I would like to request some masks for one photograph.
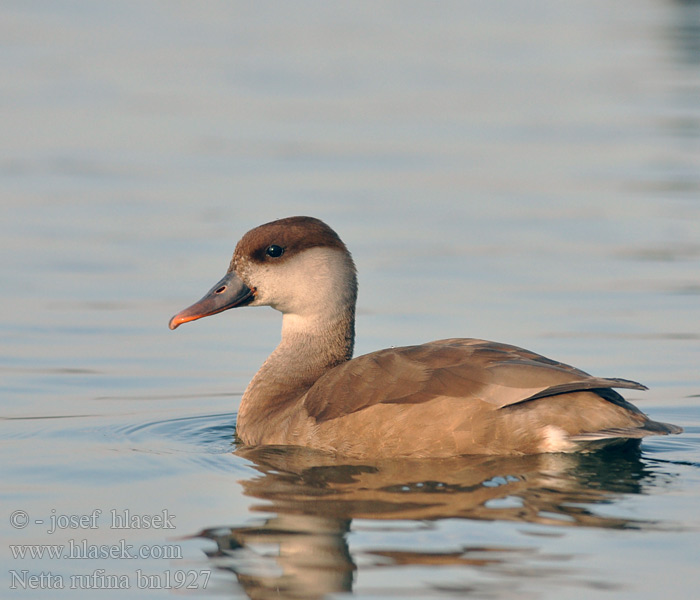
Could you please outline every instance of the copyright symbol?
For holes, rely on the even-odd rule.
[[[21,529],[27,526],[29,522],[29,517],[26,511],[21,510],[17,510],[10,514],[10,523],[13,528],[17,529]]]

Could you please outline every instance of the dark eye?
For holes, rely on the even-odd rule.
[[[266,249],[266,254],[271,257],[274,258],[280,257],[284,252],[284,248],[281,247],[273,244]]]

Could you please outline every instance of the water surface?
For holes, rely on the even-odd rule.
[[[357,597],[362,598],[695,598],[698,586],[700,467],[700,6],[695,2],[425,2],[177,3],[173,2],[6,2],[0,10],[3,135],[0,140],[3,265],[0,307],[3,597],[152,597],[176,592],[188,597],[275,598]],[[232,443],[241,391],[279,339],[279,316],[270,309],[233,311],[169,332],[168,318],[201,295],[222,276],[237,238],[254,225],[291,214],[317,215],[336,229],[354,253],[360,277],[356,352],[453,336],[481,337],[520,345],[597,374],[641,380],[651,391],[628,396],[652,417],[684,426],[683,436],[645,440],[640,451],[618,450],[593,455],[356,464],[300,451],[273,449],[244,453]],[[115,556],[31,557],[29,547],[117,548]],[[101,589],[112,583],[126,586],[120,593]],[[139,556],[118,554],[128,544]]]

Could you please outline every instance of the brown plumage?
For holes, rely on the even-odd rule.
[[[652,421],[612,388],[647,389],[629,380],[597,378],[577,369],[514,346],[474,339],[448,339],[415,346],[382,350],[352,359],[356,289],[355,266],[343,242],[324,222],[308,217],[294,217],[265,224],[248,232],[237,245],[228,273],[204,298],[171,319],[171,329],[185,322],[241,305],[269,305],[283,312],[282,341],[256,374],[244,394],[237,421],[237,433],[244,445],[276,444],[306,446],[356,457],[422,456],[443,457],[467,454],[526,454],[586,450],[650,435],[680,433],[677,426]]]

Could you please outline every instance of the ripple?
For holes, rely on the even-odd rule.
[[[236,413],[214,413],[210,414],[174,418],[140,423],[133,423],[110,429],[114,436],[148,444],[155,440],[170,442],[171,450],[189,453],[222,454],[229,454],[234,448],[234,440]],[[177,448],[172,447],[174,441],[178,444]]]

